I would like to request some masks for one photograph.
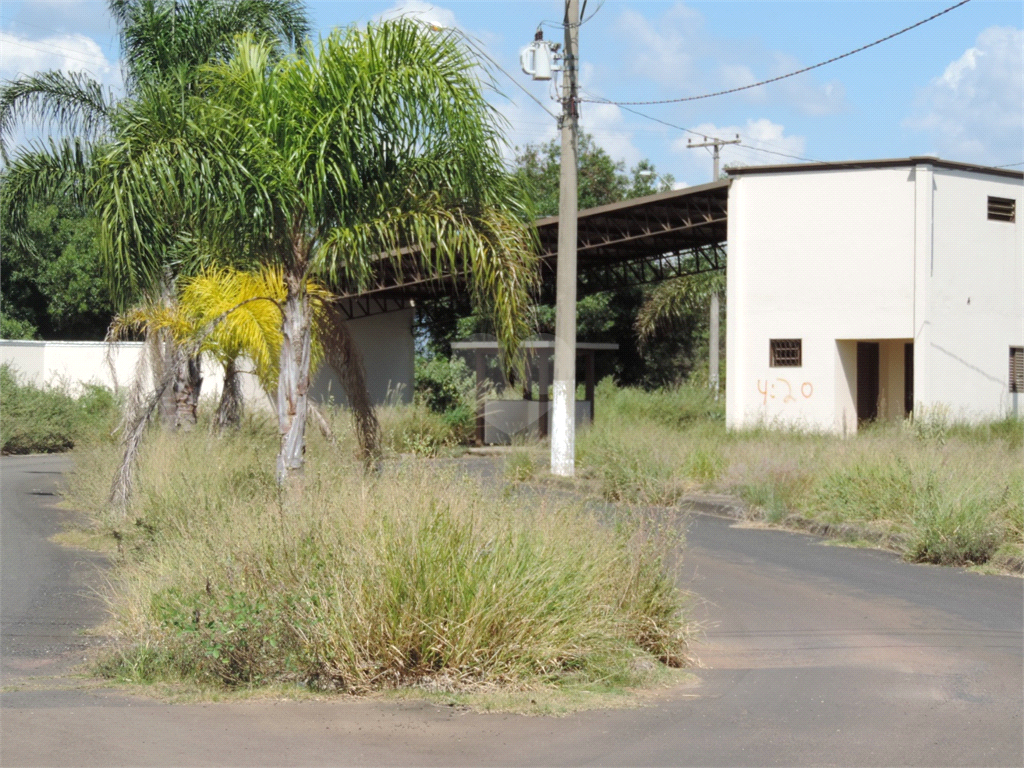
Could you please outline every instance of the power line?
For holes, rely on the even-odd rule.
[[[17,45],[29,48],[38,51],[46,53],[56,53],[64,58],[88,64],[96,65],[96,58],[90,59],[86,59],[79,55],[73,55],[70,49],[66,49],[52,44],[47,44],[48,47],[42,47],[33,43],[44,41],[33,41],[29,42],[17,37]],[[106,62],[105,53],[104,55],[101,49],[100,54]],[[75,51],[75,53],[80,55],[81,51]]]
[[[681,126],[677,125],[621,104],[615,104],[619,108],[643,118],[656,122],[670,128],[700,137],[709,141],[715,137]],[[749,149],[808,162],[825,162],[772,150],[745,143],[739,145]],[[613,104],[615,103],[602,99],[598,101],[592,101],[589,103],[606,103]],[[584,89],[580,89],[597,99],[601,98],[591,92]]]
[[[484,50],[481,44],[477,40],[461,30],[452,30],[457,31],[474,51],[485,58],[492,64],[531,99],[541,107],[552,118],[557,120],[558,116],[551,112],[545,104],[536,97],[512,75],[505,70],[499,63]]]
[[[605,100],[605,103],[611,103],[620,106],[632,105],[639,106],[678,103],[700,100],[743,91],[783,80],[816,69],[843,59],[892,39],[948,13],[970,2],[970,0],[961,0],[960,2],[914,24],[873,42],[816,64],[782,75],[755,83],[712,93],[695,96],[661,100],[637,101],[615,101]],[[586,99],[580,99],[584,101],[593,101]]]
[[[583,19],[577,24],[568,25],[578,29],[583,26],[593,19],[602,9],[606,0],[602,0],[590,15]],[[559,29],[565,29],[567,25],[563,22],[559,22],[551,20],[544,20],[539,23],[538,27],[546,26]],[[586,10],[586,2],[584,2],[583,12]]]

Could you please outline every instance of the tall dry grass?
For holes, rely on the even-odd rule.
[[[121,648],[104,662],[107,673],[138,680],[181,678],[234,686],[283,680],[353,692],[412,684],[439,676],[465,684],[538,685],[597,680],[639,683],[647,658],[678,666],[685,655],[685,623],[680,595],[665,557],[677,542],[667,532],[635,518],[608,527],[575,506],[524,505],[521,499],[505,498],[452,471],[441,471],[422,461],[390,461],[376,474],[364,475],[347,442],[335,448],[312,436],[301,501],[282,499],[273,481],[274,431],[251,422],[239,433],[220,438],[198,431],[188,435],[151,434],[141,459],[138,494],[128,520],[112,517],[102,502],[114,452],[99,448],[80,455],[69,502],[91,511],[121,545],[110,600]]]
[[[1021,450],[1024,422],[1009,419],[977,425],[951,422],[938,414],[915,423],[875,424],[850,439],[795,430],[761,428],[727,432],[718,410],[708,405],[708,394],[687,388],[651,393],[616,388],[609,380],[598,388],[596,424],[577,441],[582,473],[596,479],[606,499],[672,505],[688,492],[705,491],[738,494],[769,522],[785,522],[852,538],[862,538],[896,549],[915,561],[962,565],[992,562],[1016,570],[1024,560],[1024,463]]]

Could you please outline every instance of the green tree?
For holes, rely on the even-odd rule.
[[[580,137],[578,152],[578,206],[581,210],[672,189],[674,179],[671,175],[659,176],[650,161],[642,160],[627,173],[623,161],[615,161],[596,142],[592,135],[584,132]],[[558,215],[561,149],[559,142],[553,140],[543,145],[528,145],[517,153],[515,160],[515,173],[517,180],[530,192],[538,216],[553,216]]]
[[[0,152],[9,164],[0,189],[3,228],[8,240],[32,252],[30,213],[34,204],[47,203],[91,209],[96,205],[96,158],[120,142],[118,127],[125,124],[123,114],[154,98],[174,120],[187,120],[185,108],[197,94],[199,68],[212,60],[222,60],[230,53],[234,36],[247,31],[274,42],[269,56],[279,58],[287,46],[299,46],[308,34],[309,24],[300,0],[109,0],[109,10],[118,28],[127,96],[119,100],[85,73],[42,72],[5,82],[0,89]],[[137,231],[131,258],[103,259],[104,272],[111,295],[119,309],[142,297],[152,303],[174,301],[174,280],[184,264],[189,263],[193,244],[184,239],[175,220],[164,220]],[[184,413],[186,425],[193,422],[201,384],[198,359],[179,362],[175,386],[161,407],[165,423],[177,424]],[[10,154],[10,133],[16,126],[34,123],[50,130],[48,142],[34,141]],[[152,345],[161,355],[154,368],[158,379],[171,363],[173,340],[166,336]]]
[[[398,268],[466,273],[471,295],[490,317],[509,357],[526,331],[526,312],[537,273],[527,215],[501,162],[500,137],[473,60],[456,33],[434,30],[406,19],[336,32],[314,48],[274,63],[269,46],[245,37],[227,60],[205,67],[204,93],[185,109],[189,120],[176,120],[158,98],[125,117],[120,140],[102,159],[98,188],[106,246],[113,260],[130,260],[141,247],[134,234],[168,220],[186,222],[201,251],[223,260],[244,259],[282,268],[287,294],[281,303],[282,337],[277,397],[281,442],[276,474],[282,485],[302,471],[304,456],[313,321],[306,281],[318,275],[334,286],[365,287],[383,258]]]
[[[0,334],[4,338],[31,338],[85,340],[102,340],[115,311],[102,272],[95,219],[87,211],[67,205],[34,204],[29,211],[27,234],[31,247],[15,240],[5,243],[0,281],[3,323]]]

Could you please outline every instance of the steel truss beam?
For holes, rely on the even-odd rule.
[[[338,298],[334,302],[346,320],[352,320],[364,317],[398,311],[410,306],[404,296],[394,295],[363,294]]]

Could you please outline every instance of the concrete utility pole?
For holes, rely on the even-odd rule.
[[[718,400],[720,384],[719,367],[720,350],[719,331],[720,313],[718,292],[711,296],[709,315],[709,384],[714,390],[716,402]],[[717,181],[719,177],[719,169],[720,149],[723,145],[740,143],[739,135],[733,140],[725,140],[714,138],[698,144],[694,144],[688,139],[687,148],[713,147],[713,181]]]
[[[717,138],[711,138],[702,143],[696,144],[692,144],[692,139],[688,139],[687,144],[687,148],[694,148],[713,147],[713,181],[717,181],[719,177],[719,170],[720,148],[725,145],[732,144],[738,144],[742,141],[737,133],[735,140],[725,140]]]
[[[570,477],[574,474],[576,319],[577,255],[577,172],[578,106],[577,87],[579,12],[578,0],[566,0],[564,25],[565,29],[562,112],[560,121],[561,143],[558,252],[556,280],[556,315],[553,396],[553,410],[551,422],[551,472],[557,476]]]

